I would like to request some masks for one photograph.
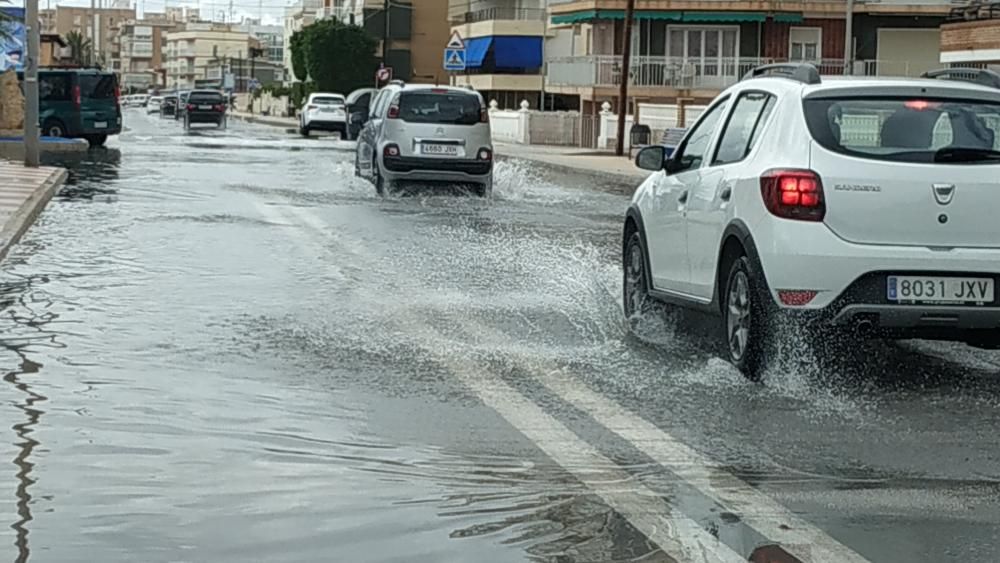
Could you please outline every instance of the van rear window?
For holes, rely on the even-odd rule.
[[[81,97],[87,99],[105,99],[114,98],[117,82],[115,75],[111,74],[79,74],[78,81],[80,87]]]
[[[418,123],[473,125],[480,121],[481,105],[478,96],[459,93],[414,92],[403,92],[400,97],[400,118],[407,122]]]
[[[223,96],[221,93],[207,92],[193,92],[188,97],[188,101],[192,103],[222,103],[225,101]]]
[[[851,98],[805,99],[804,106],[806,120],[812,137],[825,148],[843,154],[872,159],[903,162],[1000,163],[1000,103],[946,99],[921,99],[890,97]]]

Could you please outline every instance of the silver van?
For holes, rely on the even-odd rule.
[[[492,192],[493,150],[488,110],[481,95],[474,91],[462,88],[421,85],[410,85],[394,82],[380,90],[371,105],[369,119],[357,140],[355,173],[372,181],[381,196],[390,191],[394,185],[401,182],[440,183],[469,185],[479,196],[488,196]]]

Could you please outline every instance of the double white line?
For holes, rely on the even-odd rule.
[[[669,505],[662,496],[642,484],[527,397],[503,381],[501,374],[464,357],[441,352],[441,340],[447,338],[424,320],[405,310],[392,318],[412,338],[425,338],[424,350],[485,403],[635,527],[678,563],[746,562],[750,553],[740,554],[708,532],[698,522]],[[869,563],[865,558],[790,512],[786,508],[656,426],[589,388],[547,360],[513,353],[506,357],[562,400],[586,414],[732,514],[803,563]],[[272,223],[287,224],[293,215],[292,225],[306,228],[292,231],[309,252],[324,251],[334,244],[341,260],[347,253],[357,265],[371,260],[355,251],[314,214],[301,207],[278,208],[254,199],[258,208]],[[478,334],[493,345],[508,350],[516,349],[515,343],[501,332],[467,317],[453,319],[466,334]],[[345,279],[335,260],[321,260],[336,278]]]

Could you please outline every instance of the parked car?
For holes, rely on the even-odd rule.
[[[159,112],[163,97],[159,96],[150,96],[147,103],[146,109],[147,114]]]
[[[371,100],[378,91],[374,88],[364,88],[353,91],[346,97],[347,128],[347,133],[346,137],[348,140],[357,139],[363,126],[367,122],[370,111]]]
[[[184,129],[190,129],[192,124],[212,124],[223,129],[226,125],[226,99],[223,93],[215,90],[194,90],[189,93],[183,115]]]
[[[481,95],[474,91],[462,88],[421,85],[406,85],[400,82],[394,82],[379,91],[373,103],[369,118],[358,139],[355,168],[357,175],[370,179],[380,195],[389,192],[395,183],[404,181],[435,182],[470,185],[479,195],[486,196],[492,192],[493,151],[488,111]]]
[[[183,118],[187,105],[187,99],[190,94],[190,91],[180,91],[178,94],[178,99],[177,108],[174,114],[175,120],[179,120]]]
[[[178,98],[176,94],[170,94],[163,96],[160,107],[160,114],[161,118],[166,117],[174,117],[177,110]]]
[[[57,137],[84,138],[93,146],[103,145],[109,136],[121,133],[120,89],[115,73],[91,69],[57,68],[44,68],[39,70],[39,121],[42,136]],[[23,81],[23,72],[18,72],[18,77]]]
[[[656,299],[719,315],[729,360],[748,377],[759,378],[778,343],[780,327],[793,327],[788,334],[824,339],[835,336],[954,340],[985,348],[1000,348],[1000,224],[994,219],[1000,198],[996,180],[1000,175],[1000,74],[977,69],[948,69],[925,74],[924,78],[866,79],[821,76],[811,64],[783,64],[760,67],[715,99],[669,158],[661,146],[644,147],[636,157],[637,166],[654,172],[636,191],[626,215],[622,241],[624,313],[633,322]]]
[[[302,136],[308,137],[311,131],[317,130],[335,132],[340,133],[341,137],[345,137],[347,132],[346,100],[343,95],[331,93],[314,93],[309,96],[308,100],[300,113],[299,131]]]

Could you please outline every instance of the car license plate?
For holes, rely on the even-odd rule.
[[[214,107],[211,105],[200,105],[199,104],[198,109],[203,110],[210,110]]]
[[[458,156],[459,154],[459,146],[455,145],[441,144],[421,143],[421,153],[427,155]]]
[[[99,122],[94,122],[94,128],[100,129],[108,127],[108,123],[105,121],[101,121]]]
[[[994,301],[994,280],[989,278],[936,277],[932,276],[887,276],[887,296],[890,301],[899,302],[922,303],[984,303]]]

